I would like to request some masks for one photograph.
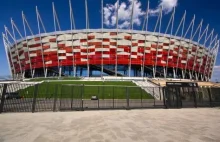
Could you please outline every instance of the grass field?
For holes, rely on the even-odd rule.
[[[51,82],[45,82],[41,84],[39,84],[38,89],[37,98],[53,98],[56,94],[58,98],[76,98],[91,99],[92,96],[98,96],[99,99],[126,99],[127,95],[131,99],[154,99],[151,95],[147,93],[135,84],[131,82],[127,82],[121,81],[123,82],[109,81],[105,82],[99,81],[60,81],[58,82],[55,81]],[[29,98],[33,96],[34,89],[34,85],[30,87],[26,88],[19,91],[20,95],[25,96],[23,97]]]

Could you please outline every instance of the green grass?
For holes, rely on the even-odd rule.
[[[98,96],[99,99],[126,99],[127,95],[128,95],[130,99],[154,99],[151,95],[147,93],[135,84],[131,82],[127,82],[121,81],[123,82],[109,81],[105,82],[99,81],[60,81],[58,82],[55,81],[51,82],[45,82],[41,84],[39,84],[38,89],[37,98],[48,98],[52,97],[52,99],[56,93],[58,98],[76,98],[81,99],[83,95],[83,99],[91,99],[92,96]],[[23,97],[31,98],[34,91],[34,87],[32,86],[27,88],[26,88],[19,91],[20,95],[25,96]]]

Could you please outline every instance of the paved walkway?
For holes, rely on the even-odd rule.
[[[112,141],[121,142],[146,141],[151,142],[201,142],[209,142],[220,141],[220,108],[209,108],[201,109],[197,109],[156,109],[134,110],[91,111],[77,112],[60,112],[52,113],[54,112],[36,113],[16,113],[0,114],[0,142],[4,141],[9,142],[61,142],[59,141],[68,142],[76,142],[80,141],[85,142],[99,141],[110,142]]]

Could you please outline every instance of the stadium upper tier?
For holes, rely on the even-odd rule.
[[[31,77],[68,76],[109,76],[147,77],[180,78],[187,79],[204,80],[208,81],[211,78],[216,59],[219,46],[219,40],[214,35],[214,31],[209,32],[209,25],[203,28],[203,20],[197,27],[195,24],[195,15],[189,25],[185,26],[186,13],[185,12],[175,31],[174,26],[175,9],[172,13],[165,32],[161,33],[162,10],[158,16],[153,33],[147,30],[148,18],[148,11],[145,15],[142,31],[133,30],[132,13],[131,14],[131,21],[129,30],[119,29],[117,24],[115,29],[103,29],[103,12],[102,15],[101,29],[89,29],[89,22],[87,6],[87,0],[85,0],[86,8],[86,28],[83,30],[76,30],[70,0],[70,20],[71,30],[65,31],[61,30],[55,8],[53,3],[53,10],[54,26],[55,32],[46,32],[43,22],[37,8],[36,7],[38,29],[39,33],[34,35],[23,12],[22,17],[24,29],[24,37],[12,19],[11,21],[12,27],[12,34],[6,26],[3,35],[3,39],[10,69],[13,76]],[[16,40],[15,33],[19,34],[22,39]],[[27,30],[31,32],[31,36],[27,36]],[[149,9],[149,2],[148,7],[147,12]]]

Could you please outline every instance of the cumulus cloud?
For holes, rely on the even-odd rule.
[[[212,77],[211,81],[212,79],[212,81],[216,81],[220,82],[220,66],[214,66],[214,71]]]
[[[128,28],[130,24],[131,15],[132,11],[132,0],[128,0],[126,4],[126,2],[121,2],[123,3],[119,4],[118,15],[118,19],[119,23],[118,27],[121,28]],[[116,24],[117,5],[117,1],[114,5],[112,4],[107,4],[104,8],[104,24],[107,26],[112,27],[110,26],[115,26]],[[139,26],[141,23],[141,19],[140,19],[145,13],[141,8],[141,2],[138,0],[134,0],[133,20],[133,24],[135,24]]]
[[[173,8],[177,6],[178,2],[178,0],[160,0],[159,4],[156,9],[151,9],[149,10],[149,14],[152,16],[156,15],[160,12],[160,8],[163,7],[163,12],[166,14],[170,13],[173,9]]]
[[[118,19],[119,23],[118,27],[121,28],[127,28],[130,26],[130,22],[132,10],[132,0],[129,0],[122,2],[119,4]],[[117,2],[114,4],[106,4],[103,11],[104,11],[104,24],[109,27],[112,27],[116,25],[117,4]],[[154,9],[149,9],[149,14],[150,16],[154,16],[158,14],[160,12],[160,8],[162,5],[163,9],[163,12],[166,14],[170,13],[173,9],[173,8],[177,6],[178,0],[159,0],[159,2],[158,6]],[[133,20],[133,24],[139,26],[141,25],[141,16],[142,18],[145,14],[145,10],[142,9],[142,5],[141,1],[137,0],[134,0],[134,5]]]

